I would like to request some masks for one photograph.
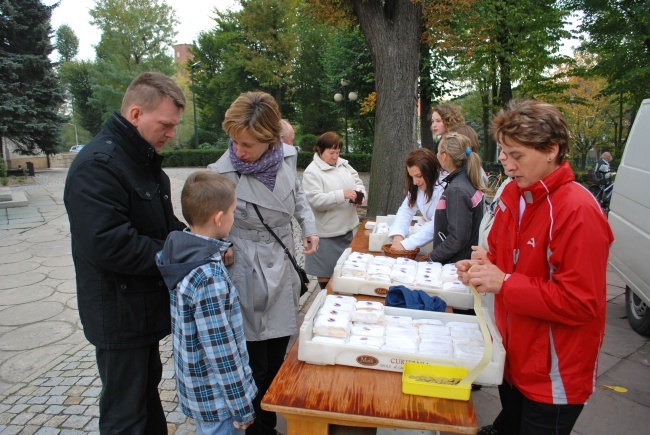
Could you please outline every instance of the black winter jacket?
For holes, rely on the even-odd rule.
[[[171,201],[170,180],[160,167],[163,159],[129,122],[115,112],[107,121],[103,129],[75,158],[69,170],[64,191],[64,200],[70,223],[72,253],[76,272],[78,307],[86,338],[98,348],[117,349],[145,347],[158,341],[170,333],[171,326],[168,291],[155,262],[155,253],[162,249],[165,240],[170,231],[183,229],[184,225],[174,216]]]
[[[442,182],[447,184],[437,205],[434,217],[434,248],[429,256],[430,260],[444,264],[451,263],[464,259],[470,259],[472,251],[471,246],[478,243],[479,230],[484,208],[483,193],[474,187],[468,177],[465,166],[457,169],[446,177]]]

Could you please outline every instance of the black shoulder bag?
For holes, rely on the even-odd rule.
[[[294,268],[298,274],[300,279],[301,285],[300,296],[304,295],[307,292],[308,288],[309,279],[304,269],[300,267],[295,259],[291,254],[288,249],[281,240],[264,221],[260,212],[256,204],[252,204],[259,218],[262,223],[280,245],[291,262]]]

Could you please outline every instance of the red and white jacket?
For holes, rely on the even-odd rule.
[[[610,245],[613,241],[613,235],[607,220],[600,207],[589,191],[575,181],[570,165],[566,161],[557,170],[528,188],[520,189],[515,181],[504,189],[488,240],[490,260],[509,276],[504,282],[500,293],[495,298],[495,318],[503,338],[506,351],[505,379],[520,390],[527,399],[548,404],[583,404],[594,391],[597,372],[597,358],[604,336],[606,312],[606,269]],[[520,220],[520,207],[525,208]]]

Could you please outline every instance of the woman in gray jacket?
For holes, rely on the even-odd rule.
[[[231,278],[239,292],[250,364],[259,393],[253,403],[256,414],[255,423],[246,430],[247,434],[275,434],[276,413],[263,411],[260,406],[261,400],[282,364],[290,337],[297,334],[297,316],[301,283],[298,274],[281,246],[266,228],[257,215],[256,205],[264,221],[282,241],[293,256],[295,252],[291,220],[294,216],[302,228],[304,255],[317,251],[319,241],[314,216],[302,190],[296,171],[297,154],[294,147],[281,144],[281,116],[276,102],[271,95],[261,92],[249,92],[240,95],[227,110],[222,127],[230,137],[228,149],[219,160],[207,167],[236,182],[237,201],[234,224],[228,238],[234,243],[225,258]]]
[[[351,242],[353,237],[353,230],[359,225],[359,220],[356,207],[364,203],[365,193],[365,187],[356,170],[350,166],[347,160],[340,158],[342,143],[340,138],[335,132],[326,132],[317,138],[313,160],[305,170],[303,176],[303,187],[307,198],[316,218],[317,229],[321,240],[319,251],[305,259],[305,268],[307,273],[317,276],[321,288],[325,287],[331,276],[338,259]]]

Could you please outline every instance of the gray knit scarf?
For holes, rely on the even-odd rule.
[[[229,140],[228,148],[230,152],[230,159],[231,163],[237,172],[254,177],[261,182],[272,192],[275,185],[277,172],[278,172],[284,158],[282,145],[277,147],[271,146],[257,161],[249,163],[244,162],[237,157],[231,140]]]

